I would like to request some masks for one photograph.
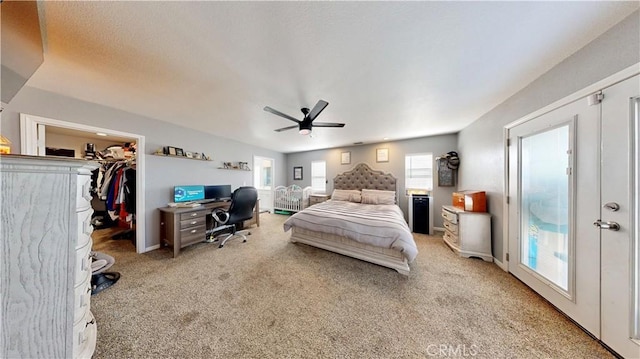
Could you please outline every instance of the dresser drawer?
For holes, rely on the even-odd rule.
[[[192,219],[199,217],[206,217],[206,215],[211,213],[211,211],[209,210],[200,210],[198,211],[190,212],[181,214],[180,216],[180,220],[182,221]]]
[[[443,209],[441,213],[442,216],[445,221],[448,221],[454,224],[457,224],[458,222],[458,218],[457,214]]]
[[[185,220],[181,220],[180,225],[180,229],[186,229],[203,225],[206,225],[206,217],[202,216],[198,217],[196,217],[187,219]]]
[[[77,220],[78,224],[77,229],[78,236],[75,248],[78,249],[84,247],[88,243],[91,238],[91,235],[93,231],[93,227],[91,223],[91,218],[93,213],[93,209],[88,209],[77,213]]]
[[[85,175],[77,175],[77,184],[76,207],[76,211],[83,211],[87,209],[91,208],[91,202],[92,198],[91,189],[91,176]]]
[[[191,244],[204,241],[206,234],[206,225],[203,225],[195,227],[181,230],[180,233],[181,238],[180,247],[184,247]]]
[[[443,222],[444,227],[453,234],[458,234],[458,225],[453,223],[446,220]]]
[[[75,275],[75,285],[79,285],[85,281],[87,277],[90,277],[91,273],[91,262],[90,253],[92,242],[90,239],[87,244],[83,247],[76,250]]]
[[[97,331],[95,331],[95,319],[90,311],[87,311],[84,317],[78,322],[73,325],[73,347],[74,357],[84,350],[87,345],[91,345],[91,341],[94,340],[97,335]]]
[[[89,311],[89,321],[85,324],[86,326],[81,339],[84,341],[80,341],[78,346],[73,348],[73,357],[80,359],[90,359],[93,355],[95,349],[97,338],[97,325],[94,318],[93,314]]]
[[[91,282],[90,277],[87,277],[84,282],[74,288],[74,323],[78,323],[86,314],[90,308],[91,286]]]
[[[459,245],[458,236],[446,230],[445,231],[443,237],[446,241],[452,244]]]

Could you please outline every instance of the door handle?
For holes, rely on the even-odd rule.
[[[616,231],[620,230],[620,225],[616,222],[611,221],[605,222],[604,222],[600,220],[596,220],[593,224],[601,229],[607,229],[611,230]]]

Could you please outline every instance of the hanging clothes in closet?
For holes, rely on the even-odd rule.
[[[124,223],[131,225],[135,211],[136,182],[135,179],[135,163],[130,160],[120,160],[122,161],[108,162],[103,165],[97,178],[98,193],[101,200],[106,201],[106,206],[109,216],[114,220],[118,219]]]

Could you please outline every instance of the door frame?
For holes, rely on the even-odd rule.
[[[257,160],[267,160],[271,161],[272,165],[272,170],[271,191],[272,195],[270,207],[270,211],[273,213],[274,210],[273,205],[273,193],[275,188],[276,178],[276,173],[275,166],[276,168],[276,163],[275,159],[272,158],[259,155],[254,155],[253,158],[253,166],[255,171],[255,164]],[[252,180],[255,181],[255,176],[256,175],[252,176]],[[253,186],[256,187],[256,183],[253,183]]]
[[[509,188],[510,185],[509,180],[509,133],[511,129],[521,124],[529,121],[568,104],[592,94],[596,93],[604,89],[634,76],[640,74],[640,61],[606,78],[573,93],[542,108],[526,115],[508,124],[503,127],[504,174],[503,183],[503,226],[502,230],[503,234],[503,252],[499,260],[494,257],[494,262],[507,273],[508,271],[509,235],[509,228],[508,217],[510,201]]]
[[[136,253],[144,253],[152,249],[146,247],[146,209],[144,185],[145,181],[145,136],[137,134],[130,133],[104,128],[47,118],[38,116],[21,113],[20,118],[21,148],[21,154],[37,156],[38,146],[38,125],[57,127],[88,132],[102,132],[108,135],[131,138],[136,140],[136,218]]]

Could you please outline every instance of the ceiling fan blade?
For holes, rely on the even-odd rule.
[[[343,123],[332,123],[320,122],[318,123],[313,123],[313,127],[339,127],[341,128],[345,126],[345,124]]]
[[[287,130],[299,128],[299,126],[297,125],[293,125],[295,126],[290,126],[282,128],[280,128],[273,131],[280,132]]]
[[[281,112],[267,106],[263,108],[265,109],[264,110],[271,113],[282,117],[295,122],[297,123],[301,122],[300,121],[292,117]]]
[[[311,111],[308,116],[309,120],[312,121],[325,109],[328,104],[329,103],[323,100],[319,100],[318,102]]]

